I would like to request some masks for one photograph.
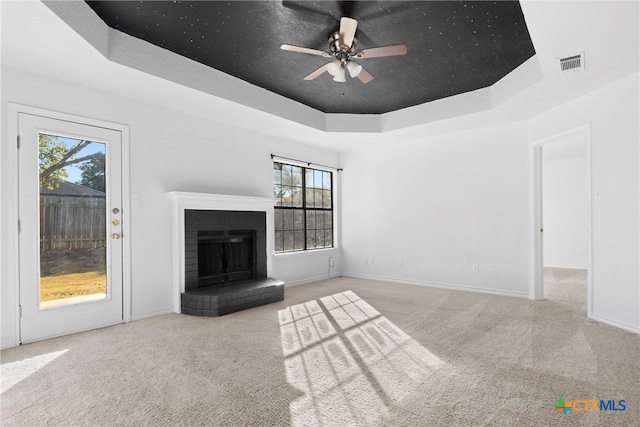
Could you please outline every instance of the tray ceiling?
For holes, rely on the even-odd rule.
[[[519,2],[387,1],[372,2],[286,1],[86,1],[96,14],[110,27],[325,113],[382,114],[491,86],[533,56],[535,52]],[[344,83],[334,82],[327,73],[312,81],[304,81],[303,77],[329,61],[325,58],[280,50],[280,44],[289,44],[328,51],[328,35],[339,28],[339,20],[344,15],[358,20],[357,49],[405,43],[409,51],[405,56],[374,58],[358,61],[376,78],[368,84],[350,78]]]

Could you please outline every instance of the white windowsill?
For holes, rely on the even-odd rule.
[[[315,254],[319,255],[324,254],[328,254],[340,251],[338,247],[334,247],[332,248],[327,248],[310,250],[290,252],[277,253],[273,253],[273,256],[277,258],[284,257],[294,257],[311,256]]]

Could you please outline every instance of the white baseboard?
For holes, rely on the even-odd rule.
[[[620,322],[611,320],[592,314],[589,318],[598,322],[622,329],[636,334],[640,334],[640,328],[636,326],[629,325],[625,323]]]
[[[285,288],[301,285],[315,282],[341,276],[341,274],[340,273],[336,273],[331,275],[331,277],[323,275],[324,276],[319,276],[308,278],[303,279],[295,281],[287,282],[284,283]]]
[[[356,273],[347,273],[342,273],[342,276],[347,277],[360,278],[381,281],[430,287],[438,288],[461,291],[466,291],[489,294],[503,296],[523,298],[529,298],[528,292],[518,292],[488,288],[481,288],[455,284],[432,282],[417,280],[411,280],[389,277],[368,275]]]
[[[172,314],[176,312],[171,308],[166,308],[166,309],[155,311],[137,315],[132,315],[131,317],[131,321],[135,321],[166,314]]]

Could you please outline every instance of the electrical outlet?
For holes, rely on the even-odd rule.
[[[478,273],[479,271],[479,265],[477,264],[473,264],[472,266],[472,270],[474,273]]]

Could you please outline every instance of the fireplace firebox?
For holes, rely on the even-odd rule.
[[[251,211],[185,210],[185,290],[195,290],[205,287],[223,285],[236,281],[267,278],[266,237],[266,212]]]

